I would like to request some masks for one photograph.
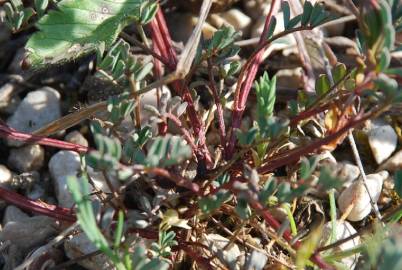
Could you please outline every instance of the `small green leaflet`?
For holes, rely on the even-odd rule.
[[[398,197],[402,197],[402,170],[397,170],[399,171],[396,171],[394,179],[395,179],[395,189],[396,193],[400,196]]]
[[[157,7],[154,1],[136,0],[62,0],[57,4],[58,10],[52,10],[46,15],[40,19],[36,25],[40,31],[33,34],[26,44],[27,56],[25,61],[28,65],[39,66],[47,64],[54,64],[72,60],[86,54],[94,51],[100,47],[104,47],[109,48],[113,44],[121,30],[132,20],[141,23],[145,23],[150,21],[156,12]]]

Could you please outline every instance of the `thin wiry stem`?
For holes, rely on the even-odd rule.
[[[367,177],[365,173],[363,165],[361,161],[359,153],[351,130],[349,130],[347,135],[349,143],[350,144],[355,161],[358,167],[363,180],[363,184],[369,196],[370,202],[371,205],[378,220],[381,221],[382,219],[381,214],[375,201],[374,201],[367,184]],[[325,71],[331,85],[332,86],[334,86],[336,82],[334,80],[331,69],[328,59],[325,54],[324,50],[322,46],[317,46],[319,47],[319,51],[321,56],[324,61],[324,65]],[[323,40],[319,41],[323,42]],[[335,87],[335,91],[337,90]]]
[[[136,104],[135,105],[135,125],[137,129],[141,129],[141,100],[137,90],[137,83],[134,79],[132,75],[131,74],[128,76],[131,90],[131,93],[134,98]]]
[[[194,152],[196,152],[197,147],[194,142],[194,139],[191,135],[183,125],[179,118],[174,115],[171,113],[167,113],[163,115],[165,116],[165,117],[173,122],[180,130],[183,136],[183,137],[189,145],[190,145]]]
[[[363,182],[365,188],[368,194],[370,199],[370,203],[378,220],[381,221],[382,217],[377,204],[373,199],[373,198],[368,187],[368,182],[367,177],[365,173],[363,165],[361,161],[359,153],[352,133],[350,130],[348,133],[348,138],[352,151],[355,161],[359,169]]]
[[[209,82],[210,88],[212,92],[216,107],[217,111],[218,120],[219,126],[219,133],[222,147],[226,148],[226,144],[225,140],[226,136],[225,126],[223,113],[223,109],[222,105],[216,85],[214,79],[214,77],[212,67],[212,63],[210,59],[207,60],[208,64],[208,68]]]

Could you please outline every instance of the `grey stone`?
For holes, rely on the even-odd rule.
[[[250,269],[256,270],[260,270],[264,269],[265,266],[268,259],[268,257],[264,254],[258,251],[254,250],[253,250],[251,254],[248,257],[246,261],[246,263],[243,269],[248,270],[252,270]]]
[[[16,109],[20,101],[20,98],[16,95],[17,85],[13,83],[7,83],[0,87],[0,111],[3,112],[12,114]]]
[[[37,144],[30,144],[20,148],[12,149],[9,156],[8,161],[11,167],[15,168],[18,172],[25,172],[29,171],[38,170],[43,166],[45,153],[43,147]]]
[[[397,144],[397,140],[398,138],[396,133],[390,125],[383,123],[375,122],[377,123],[373,123],[372,129],[368,133],[368,141],[374,157],[377,163],[380,164],[388,158],[395,151]]]
[[[244,254],[239,248],[237,244],[233,244],[227,249],[223,250],[230,242],[230,240],[218,234],[206,234],[203,240],[204,244],[208,246],[211,251],[218,256],[220,260],[224,261],[228,265],[230,269],[240,269],[240,265],[244,265]]]
[[[17,131],[30,133],[61,117],[60,100],[60,94],[55,89],[48,87],[45,87],[29,93],[22,101],[13,115],[8,119],[7,124],[12,128],[16,129]],[[8,144],[16,146],[21,145],[21,143],[9,139]]]
[[[3,225],[5,225],[9,222],[20,222],[28,218],[29,218],[29,216],[21,210],[13,205],[9,205],[5,210],[3,218]]]
[[[336,164],[337,174],[343,181],[344,186],[348,186],[360,175],[360,171],[358,167],[358,166],[352,164],[347,162],[340,162]]]
[[[54,187],[59,206],[69,208],[74,205],[74,201],[71,195],[68,190],[67,184],[67,180],[68,176],[76,176],[79,172],[81,167],[80,160],[80,156],[76,152],[70,151],[60,151],[52,156],[49,162],[49,171],[51,176],[54,183]]]
[[[77,234],[73,238],[66,241],[64,243],[65,252],[68,258],[73,259],[80,257],[98,250],[90,241],[84,233]],[[109,260],[104,254],[100,254],[83,260],[78,260],[78,264],[84,267],[89,270],[108,269],[114,269]]]
[[[87,140],[80,132],[76,131],[72,131],[65,136],[65,140],[72,143],[82,145],[88,147],[88,142]]]
[[[394,172],[402,169],[402,150],[400,150],[396,153],[390,158],[380,166],[379,170],[386,170],[390,172]]]
[[[16,221],[9,220],[8,222],[4,224],[4,228],[0,233],[0,241],[10,241],[12,245],[14,245],[25,251],[27,251],[34,247],[44,243],[44,242],[57,233],[58,228],[55,220],[49,217],[45,216],[41,216],[25,217],[20,213],[16,214],[17,210],[13,210],[14,213],[9,215],[7,219],[12,218],[17,218]]]
[[[80,157],[78,153],[71,151],[65,151],[63,150],[53,155],[49,162],[49,171],[54,184],[55,193],[58,201],[58,204],[63,207],[68,208],[72,207],[74,205],[74,201],[68,189],[67,180],[69,176],[77,176],[81,169]],[[88,165],[87,170],[88,174],[90,177],[96,188],[105,192],[110,192],[110,190],[106,183],[105,179],[102,172],[95,171],[90,167]],[[118,187],[119,183],[112,178],[111,184],[116,188]]]

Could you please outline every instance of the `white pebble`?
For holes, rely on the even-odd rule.
[[[332,243],[346,238],[356,233],[356,231],[349,222],[345,221],[342,222],[338,221],[336,222],[335,239],[332,239]],[[355,247],[360,244],[360,238],[357,236],[351,240],[344,243],[340,245],[335,248],[334,252],[344,251]],[[332,227],[332,222],[327,222],[324,226],[322,238],[321,242],[321,246],[327,245],[331,237]],[[340,261],[347,267],[345,268],[353,270],[356,266],[358,260],[359,254],[354,254],[354,255],[344,258]]]
[[[386,170],[392,172],[394,172],[402,169],[402,150],[400,150],[390,158],[380,166],[380,170]]]
[[[359,221],[363,219],[368,216],[372,209],[370,202],[370,197],[365,187],[361,178],[360,178],[344,190],[343,190],[338,198],[338,205],[341,212],[345,213],[348,208],[353,204],[353,207],[348,215],[347,219],[351,221]],[[381,172],[374,174],[367,175],[367,184],[370,194],[372,198],[375,203],[377,202],[382,190],[382,186],[384,181],[388,176],[388,172],[382,170]]]
[[[70,208],[74,205],[74,201],[68,189],[67,184],[67,180],[68,176],[76,176],[79,172],[81,167],[80,160],[80,156],[76,152],[70,151],[60,151],[51,157],[49,164],[49,171],[54,183],[55,193],[60,207]]]
[[[5,188],[11,188],[12,181],[13,179],[13,175],[11,171],[5,166],[4,165],[0,165],[0,187]]]
[[[231,25],[237,31],[241,31],[242,33],[243,38],[248,36],[252,22],[251,18],[249,17],[241,11],[237,9],[231,9],[227,11],[220,14],[220,15],[216,14],[212,14],[211,17],[211,22],[215,27],[220,28],[224,26]]]
[[[368,133],[368,138],[369,144],[375,159],[378,164],[380,164],[389,157],[395,150],[397,146],[397,134],[391,126],[387,124],[382,124],[374,126]]]

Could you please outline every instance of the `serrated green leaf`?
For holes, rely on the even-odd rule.
[[[57,3],[58,9],[50,11],[38,21],[37,27],[40,31],[33,34],[25,46],[28,53],[26,61],[34,66],[38,66],[46,64],[55,64],[64,61],[69,61],[88,53],[95,51],[101,42],[105,43],[106,49],[110,47],[116,39],[119,33],[132,19],[137,20],[136,16],[140,15],[143,0],[128,0],[124,1],[114,0],[63,0]]]

